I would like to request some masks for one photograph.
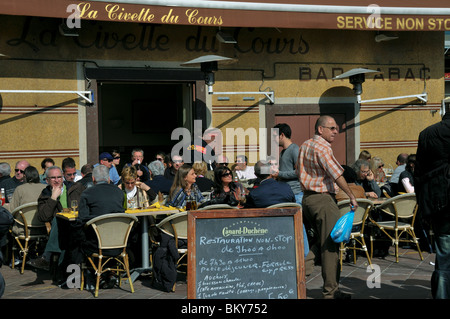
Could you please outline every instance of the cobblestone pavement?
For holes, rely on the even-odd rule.
[[[417,250],[411,249],[400,249],[400,260],[397,264],[393,255],[393,248],[391,248],[390,255],[384,258],[374,258],[373,262],[376,273],[368,270],[367,259],[363,256],[358,256],[357,263],[344,263],[341,275],[341,289],[345,292],[352,294],[352,299],[431,299],[430,281],[434,266],[434,254],[423,252],[424,260],[420,260]],[[36,270],[27,266],[25,272],[21,275],[18,268],[12,269],[5,264],[0,270],[6,280],[6,288],[2,299],[95,299],[92,292],[76,289],[63,289],[53,284],[48,272],[41,270]],[[180,277],[175,292],[167,293],[151,286],[151,274],[142,274],[134,283],[135,292],[131,294],[128,284],[124,283],[121,288],[117,287],[110,289],[101,289],[97,299],[173,299],[187,299],[187,286],[186,277]],[[320,266],[316,266],[313,273],[306,279],[307,299],[321,299],[321,292],[322,280],[320,270]]]

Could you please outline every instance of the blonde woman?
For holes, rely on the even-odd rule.
[[[122,176],[122,182],[121,187],[124,192],[126,200],[125,202],[126,208],[132,208],[145,207],[151,205],[154,201],[156,199],[157,195],[149,186],[142,182],[138,181],[137,169],[133,166],[125,166],[122,171],[121,178]]]
[[[211,191],[211,190],[214,186],[214,182],[210,179],[206,177],[207,170],[207,166],[206,162],[202,161],[194,162],[194,163],[192,167],[194,170],[197,176],[196,181],[196,183],[201,192],[206,192]]]
[[[370,163],[370,167],[374,175],[374,178],[375,182],[380,183],[384,183],[388,180],[386,176],[383,168],[384,166],[383,160],[379,157],[372,157],[371,161],[368,163]]]

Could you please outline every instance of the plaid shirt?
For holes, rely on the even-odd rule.
[[[336,189],[335,180],[343,174],[343,169],[334,156],[330,143],[329,143],[319,135],[315,135],[314,137],[304,142],[300,148],[297,165],[297,171],[302,189],[308,191],[312,191],[320,193],[336,193]]]

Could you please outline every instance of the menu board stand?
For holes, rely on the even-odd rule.
[[[284,208],[246,209],[234,209],[191,211],[188,214],[188,299],[306,299],[306,293],[304,261],[303,229],[301,208],[297,207]]]

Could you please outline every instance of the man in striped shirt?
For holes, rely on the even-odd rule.
[[[305,217],[318,234],[318,239],[311,248],[305,261],[307,274],[313,262],[322,262],[322,275],[324,282],[322,294],[325,299],[350,299],[351,296],[340,291],[339,286],[340,269],[339,264],[339,244],[333,242],[330,235],[332,229],[340,217],[340,213],[335,199],[336,185],[344,191],[350,199],[354,210],[358,206],[354,195],[347,184],[343,176],[343,169],[334,156],[331,148],[331,144],[339,132],[339,128],[334,118],[328,115],[324,115],[319,117],[315,125],[315,136],[304,142],[300,148],[297,171],[304,194],[302,203],[303,213]]]

